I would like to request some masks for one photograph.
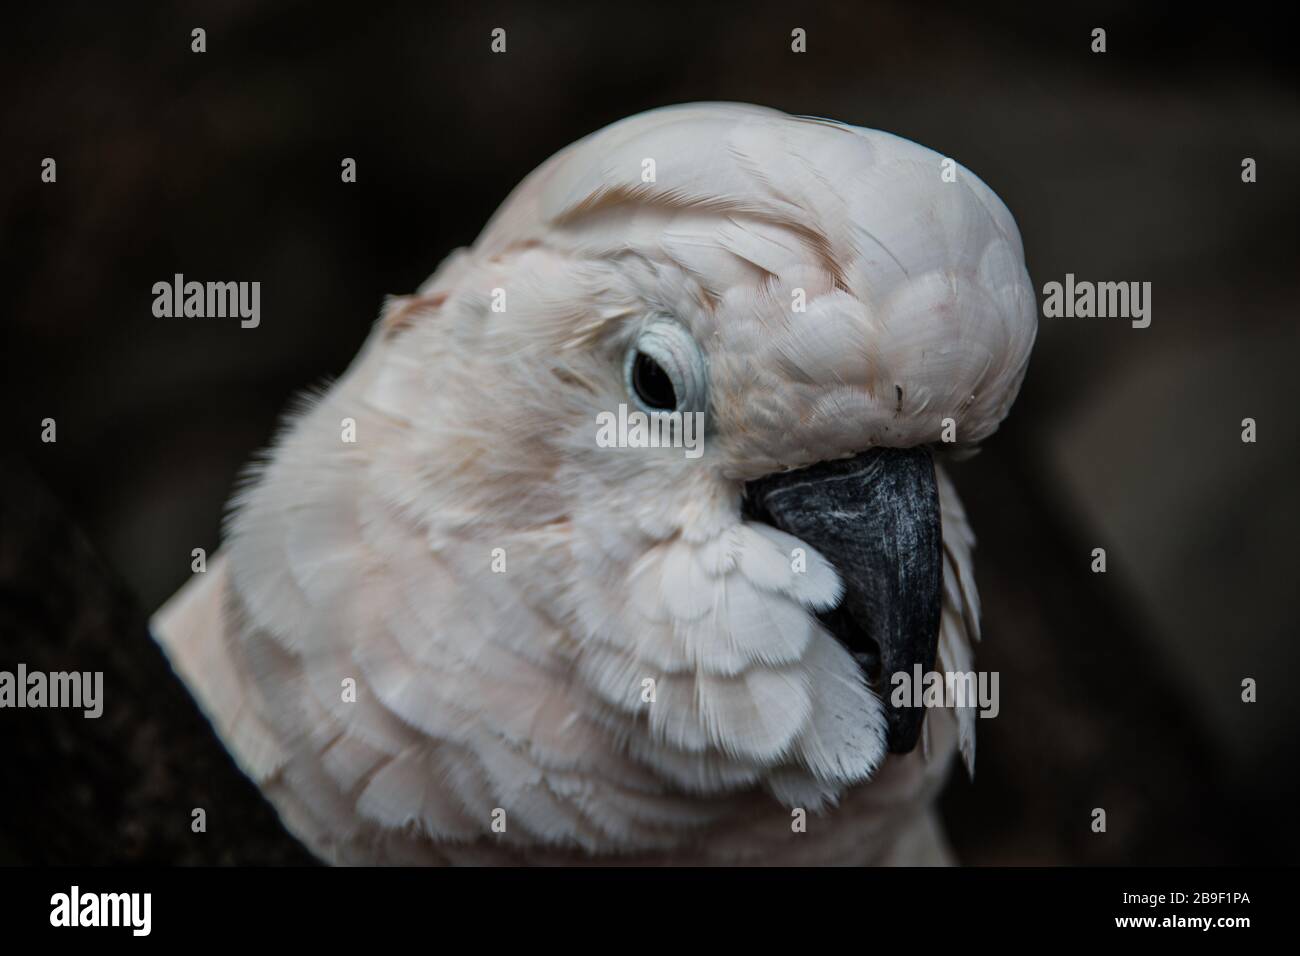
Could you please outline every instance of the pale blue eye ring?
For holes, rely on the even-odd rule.
[[[624,363],[624,381],[628,393],[638,407],[645,412],[703,412],[707,401],[707,375],[705,359],[701,349],[687,330],[673,319],[655,319],[643,329],[627,352]]]

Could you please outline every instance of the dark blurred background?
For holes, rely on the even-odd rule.
[[[1297,221],[1300,124],[1290,35],[1255,6],[1132,10],[1129,4],[772,3],[588,6],[509,1],[438,9],[427,4],[175,3],[165,10],[102,4],[40,4],[6,16],[0,63],[0,205],[6,489],[0,555],[0,665],[83,666],[74,646],[123,659],[141,639],[140,622],[188,578],[191,548],[216,549],[224,503],[240,467],[267,441],[289,397],[342,371],[365,337],[385,294],[411,292],[452,248],[470,243],[509,189],[565,144],[625,115],[684,100],[742,100],[892,131],[954,157],[989,183],[1018,218],[1035,287],[1064,277],[1153,283],[1151,328],[1116,319],[1044,319],[1024,389],[1004,428],[954,474],[978,535],[977,576],[986,607],[978,667],[1001,672],[1001,717],[980,723],[976,781],[956,775],[943,803],[957,855],[969,863],[1220,863],[1292,861],[1300,847],[1295,760],[1297,632]],[[102,778],[80,770],[76,724],[39,723],[0,711],[0,744],[10,775],[0,799],[0,861],[85,860],[95,855],[74,841],[55,854],[36,838],[57,808],[101,806],[96,789],[138,784],[128,766]],[[153,318],[151,286],[176,274],[262,282],[262,323]],[[164,724],[146,668],[136,673],[134,705]],[[138,765],[149,768],[150,744],[122,717]],[[149,842],[149,816],[116,825],[140,846]],[[194,767],[179,757],[164,788],[185,790]],[[509,52],[492,56],[488,33],[505,27]],[[1107,548],[1109,573],[1090,573],[1092,548]],[[1240,702],[1242,678],[1259,680],[1259,703]],[[341,158],[357,159],[358,183],[340,183]],[[808,53],[789,52],[792,28],[807,30]],[[1092,28],[1106,28],[1108,53],[1090,53]],[[1259,442],[1241,443],[1242,418],[1258,420]],[[44,417],[57,419],[58,444],[40,443]],[[1108,832],[1090,831],[1092,807],[1107,808]],[[39,181],[45,156],[57,159],[57,185]],[[207,53],[190,53],[192,28],[207,29]],[[1241,182],[1242,158],[1258,160],[1258,183]],[[255,849],[216,857],[250,863]]]

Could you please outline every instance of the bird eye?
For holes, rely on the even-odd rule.
[[[706,398],[704,357],[691,335],[675,321],[659,318],[643,330],[627,353],[624,370],[626,386],[630,395],[643,411],[704,411]]]
[[[632,375],[632,384],[634,392],[646,406],[657,409],[674,410],[678,402],[670,377],[653,358],[639,351],[635,356]]]

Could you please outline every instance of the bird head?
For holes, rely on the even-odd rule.
[[[370,618],[385,618],[386,641],[349,649],[385,710],[433,737],[495,732],[528,754],[529,766],[581,768],[601,739],[639,774],[695,794],[762,785],[787,803],[818,804],[871,777],[888,753],[914,749],[922,716],[882,700],[882,675],[934,665],[944,596],[942,504],[933,455],[971,449],[995,430],[1018,392],[1036,330],[1035,307],[1016,224],[1002,202],[974,175],[930,150],[889,134],[754,107],[701,103],[629,117],[561,151],[519,184],[471,247],[453,254],[414,295],[390,301],[354,368],[293,428],[232,521],[234,578],[250,609],[276,631],[277,575],[258,544],[288,519],[269,485],[346,511],[346,528],[302,533],[298,564],[320,572],[297,585],[352,630],[339,641],[366,642]],[[358,423],[356,447],[339,449],[334,420],[347,415]],[[322,637],[302,635],[283,646],[306,655]],[[346,575],[319,554],[347,551]],[[634,437],[638,412],[659,425]]]

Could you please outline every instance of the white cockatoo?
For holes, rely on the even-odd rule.
[[[521,182],[470,249],[454,252],[412,296],[390,300],[358,357],[340,379],[298,411],[234,501],[221,552],[156,615],[153,631],[243,770],[261,787],[291,831],[320,858],[337,863],[941,863],[948,853],[930,805],[957,751],[973,762],[975,710],[894,706],[890,674],[969,671],[979,623],[970,527],[935,454],[968,451],[997,428],[1019,389],[1036,331],[1036,307],[1014,218],[986,185],[936,152],[886,133],[744,105],[696,104],[655,110],[623,120],[564,149]],[[700,448],[609,446],[597,434],[617,410],[704,415]]]

